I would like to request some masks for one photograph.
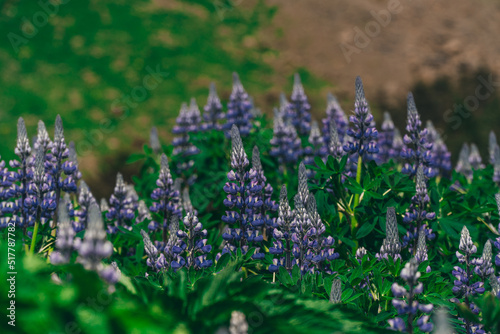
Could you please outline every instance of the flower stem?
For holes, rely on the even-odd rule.
[[[34,231],[33,233],[31,245],[30,252],[29,254],[32,255],[34,254],[34,250],[36,243],[36,238],[38,233],[39,225],[39,220],[37,219],[36,223],[35,221]]]
[[[355,216],[356,210],[355,210],[359,203],[360,194],[355,194],[353,206],[353,212],[351,222],[351,234],[354,239],[356,228],[358,227],[358,223]],[[359,155],[357,165],[356,182],[359,184],[361,182],[362,164],[362,157],[363,156]]]

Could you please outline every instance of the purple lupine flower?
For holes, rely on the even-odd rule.
[[[492,180],[498,184],[500,184],[500,148],[498,145],[496,148],[495,146],[494,156],[493,173]]]
[[[294,77],[294,81],[293,88],[290,100],[291,100],[291,105],[293,112],[293,116],[291,119],[292,123],[300,136],[304,136],[308,135],[311,129],[311,116],[310,111],[311,107],[309,103],[302,84],[299,73],[295,73]]]
[[[438,174],[447,175],[451,169],[451,154],[448,150],[446,145],[435,128],[432,122],[428,120],[426,125],[427,133],[427,142],[432,144],[431,152],[431,156],[430,163],[431,169],[428,176],[431,177],[437,176]]]
[[[112,255],[113,251],[113,246],[110,241],[107,240],[107,234],[105,230],[101,212],[97,204],[93,203],[89,209],[88,221],[88,225],[83,239],[78,247],[78,254],[79,252],[78,262],[82,263],[87,270],[99,271],[102,267],[102,260]]]
[[[329,301],[333,304],[337,304],[341,303],[342,288],[340,279],[334,279],[332,282],[332,284]]]
[[[109,211],[110,209],[109,205],[106,199],[105,198],[101,198],[100,207],[101,212],[104,213]]]
[[[322,135],[317,122],[312,120],[308,141],[310,145],[305,147],[304,152],[305,156],[304,159],[304,163],[308,165],[315,165],[314,158],[319,157],[321,158],[325,156],[327,152],[323,144],[324,139]],[[309,177],[313,177],[314,175],[313,171],[309,171]]]
[[[204,115],[203,113],[204,124],[202,125],[202,129],[207,130],[215,129],[217,130],[221,129],[219,121],[225,118],[225,114],[223,112],[223,107],[221,103],[220,99],[217,93],[215,83],[211,82],[209,92],[206,105],[204,107]]]
[[[394,160],[395,161],[399,161],[401,158],[401,153],[405,146],[403,139],[400,132],[398,128],[394,128],[394,135],[392,147],[389,151],[389,158]]]
[[[403,248],[407,247],[412,254],[416,251],[419,232],[422,228],[428,240],[432,240],[435,236],[425,222],[435,219],[435,213],[426,211],[430,200],[427,190],[426,179],[423,169],[424,169],[422,164],[417,168],[416,183],[416,194],[412,197],[410,206],[404,216],[403,222],[409,225],[407,229],[407,233],[403,239]]]
[[[183,221],[185,230],[180,230],[176,233],[179,239],[178,247],[182,250],[178,253],[182,261],[172,261],[172,268],[177,269],[183,266],[187,267],[188,269],[192,268],[198,270],[210,267],[212,264],[212,260],[207,259],[207,254],[211,252],[212,247],[207,242],[207,230],[203,228],[196,215],[192,212],[188,212]]]
[[[286,270],[290,273],[292,272],[292,250],[293,244],[291,239],[292,237],[292,224],[295,218],[294,213],[291,209],[288,201],[286,185],[283,185],[280,192],[279,215],[276,221],[276,226],[273,231],[273,247],[269,247],[269,253],[276,256],[273,260],[273,264],[269,266],[269,271],[273,272],[277,272],[280,266],[284,266]]]
[[[495,259],[495,265],[500,268],[500,237],[497,237],[495,241],[494,240],[494,245],[497,249],[499,252],[496,256]],[[500,214],[500,193],[497,193],[495,196],[496,201],[499,214]],[[498,226],[498,232],[500,235],[500,223]]]
[[[192,204],[189,193],[189,187],[188,189],[187,187],[183,189],[182,194],[182,206],[186,214],[191,213],[192,213],[195,215],[199,214],[198,213],[197,210],[195,210]]]
[[[384,239],[379,253],[376,254],[376,257],[379,261],[383,259],[388,260],[390,258],[395,261],[401,258],[400,251],[401,253],[401,245],[399,237],[398,227],[396,213],[394,207],[388,207],[386,215],[386,238]]]
[[[179,228],[179,218],[177,215],[173,215],[170,220],[169,225],[169,235],[168,239],[163,248],[159,248],[162,252],[162,256],[164,253],[166,268],[171,267],[175,271],[186,264],[184,258],[180,256],[182,249],[180,246],[181,241],[178,236]]]
[[[225,242],[223,249],[221,254],[228,253],[232,253],[239,247],[244,255],[247,252],[249,247],[255,245],[256,253],[252,256],[255,258],[261,258],[264,254],[259,252],[260,249],[258,245],[263,241],[263,236],[258,230],[264,223],[259,214],[263,203],[263,198],[259,195],[262,191],[262,185],[259,184],[258,173],[254,170],[247,171],[249,163],[237,126],[233,125],[231,132],[232,143],[231,158],[231,165],[232,169],[227,175],[228,181],[224,187],[227,197],[224,201],[224,205],[229,209],[221,219],[227,224],[231,226],[225,230],[222,236]]]
[[[293,231],[291,237],[293,244],[292,252],[294,259],[292,262],[292,266],[297,265],[299,268],[302,275],[303,275],[313,269],[309,260],[312,251],[309,244],[308,232],[312,228],[312,224],[302,198],[299,192],[294,198],[295,205],[294,214],[294,219],[291,226]]]
[[[75,170],[72,176],[75,181],[75,182],[81,179],[82,175],[79,169],[78,159],[75,147],[75,143],[71,140],[68,145],[69,154],[68,155],[68,160],[74,167],[75,165]]]
[[[264,172],[260,158],[260,153],[258,147],[255,145],[252,154],[252,167],[249,173],[249,178],[252,180],[250,186],[250,191],[253,197],[255,197],[257,202],[262,202],[262,205],[258,208],[254,210],[254,217],[252,223],[254,227],[264,234],[271,231],[276,226],[275,221],[276,219],[272,216],[278,209],[278,204],[272,199],[273,189],[271,185],[267,182],[267,178],[265,177]]]
[[[493,274],[489,276],[489,281],[492,291],[493,295],[500,299],[500,278],[498,278]]]
[[[111,233],[115,233],[118,231],[118,227],[122,227],[130,229],[131,222],[135,216],[134,199],[130,194],[129,190],[123,179],[122,173],[118,173],[117,176],[116,183],[113,194],[111,195],[110,202],[110,208],[106,215],[107,220],[114,222],[112,226],[108,226],[108,231]]]
[[[51,163],[51,167],[49,172],[52,178],[53,184],[52,190],[55,192],[55,198],[56,206],[58,205],[62,191],[70,193],[76,193],[77,189],[76,180],[73,176],[77,169],[77,165],[72,161],[68,160],[69,156],[69,150],[66,144],[64,136],[63,124],[60,115],[57,115],[55,123],[55,130],[54,139],[51,152],[53,158]],[[56,224],[56,219],[53,220]]]
[[[28,226],[33,226],[35,221],[35,208],[32,203],[28,190],[33,176],[33,172],[30,166],[30,156],[32,151],[30,146],[24,121],[20,116],[17,125],[17,144],[15,149],[15,153],[19,158],[19,160],[11,160],[9,163],[10,167],[16,169],[16,171],[10,172],[5,171],[4,177],[2,181],[2,185],[9,188],[4,195],[5,200],[11,200],[2,202],[2,214],[12,214],[10,220],[14,222],[18,227],[22,227],[25,235]],[[6,225],[5,218],[3,223]]]
[[[10,173],[6,167],[5,161],[1,159],[0,155],[0,230],[8,226],[8,222],[10,221],[10,217],[4,216],[4,211],[3,213],[4,208],[9,206],[8,202],[9,198],[9,190],[12,184],[10,177]]]
[[[472,167],[469,159],[470,153],[469,145],[466,143],[464,143],[459,154],[459,158],[457,162],[457,164],[455,168],[456,172],[463,174],[469,181],[469,183],[472,179],[473,175]]]
[[[41,147],[43,151],[46,156],[52,148],[53,143],[52,142],[49,136],[44,123],[42,120],[39,120],[38,124],[36,140],[34,142],[34,149],[37,150]]]
[[[482,159],[477,146],[473,143],[470,146],[470,153],[468,158],[471,166],[474,170],[481,169],[485,168],[484,167],[482,163]]]
[[[473,261],[472,256],[477,252],[477,248],[473,243],[468,230],[464,225],[461,234],[459,248],[461,252],[457,251],[456,253],[459,263],[463,264],[463,268],[459,266],[455,266],[452,272],[453,276],[457,279],[454,282],[453,293],[459,298],[463,298],[466,305],[473,313],[478,314],[479,310],[470,300],[470,298],[477,294],[481,294],[485,291],[483,282],[479,280],[475,282],[473,267],[474,262],[478,263],[482,261]],[[472,323],[468,320],[459,318],[464,324],[463,326],[467,333],[485,333],[480,326]],[[473,332],[472,329],[477,327],[478,331]],[[460,302],[457,298],[452,300],[456,302]]]
[[[308,261],[319,271],[325,272],[329,274],[333,274],[328,265],[329,262],[339,258],[339,254],[334,252],[334,238],[330,236],[325,236],[326,227],[323,223],[321,218],[317,211],[317,206],[315,198],[312,194],[308,199],[307,208],[307,212],[309,216],[311,224],[311,228],[307,232],[307,236],[309,239],[309,245],[310,251],[306,256]]]
[[[336,97],[329,93],[327,96],[327,100],[326,117],[322,120],[323,128],[323,132],[324,144],[327,145],[331,142],[331,138],[332,124],[338,136],[338,140],[342,143],[344,140],[348,126],[348,120],[344,112],[340,106]]]
[[[191,156],[199,153],[200,151],[190,140],[189,134],[197,132],[199,127],[200,110],[193,99],[189,107],[183,102],[179,115],[176,120],[176,125],[174,126],[172,131],[175,136],[171,144],[174,146],[173,155],[175,156],[179,156],[180,160],[176,167],[179,175],[193,167],[194,161],[190,158]]]
[[[393,147],[394,137],[394,131],[395,127],[390,115],[388,112],[384,112],[384,120],[381,126],[381,130],[378,136],[378,145],[379,151],[377,155],[377,163],[384,163],[388,162],[391,157],[391,151]]]
[[[275,109],[274,116],[273,133],[273,137],[270,142],[271,146],[270,155],[276,158],[282,172],[290,165],[294,166],[302,153],[301,142],[300,138],[298,138],[296,130],[291,123],[285,123],[282,114]]]
[[[347,130],[347,135],[351,138],[347,145],[344,146],[344,150],[351,155],[353,164],[357,164],[358,155],[364,156],[378,153],[378,149],[376,141],[378,136],[378,132],[372,124],[373,120],[373,115],[371,114],[369,106],[366,99],[361,79],[358,75],[356,79],[355,88],[356,92],[354,114],[349,117],[350,122],[354,125]]]
[[[147,219],[148,220],[152,220],[152,217],[150,212],[144,200],[140,200],[138,203],[138,205],[137,210],[138,214],[136,218],[136,224],[137,224],[141,223]]]
[[[428,175],[430,171],[432,143],[427,142],[427,129],[422,129],[422,124],[415,103],[412,93],[409,93],[407,99],[407,105],[408,117],[406,129],[408,133],[403,137],[404,143],[408,146],[402,149],[401,156],[406,162],[402,170],[403,173],[408,174],[412,177],[415,176],[419,167],[423,166],[425,175]]]
[[[55,243],[55,251],[51,253],[50,258],[50,262],[55,265],[62,264],[66,264],[70,262],[71,254],[75,247],[75,241],[74,239],[76,234],[71,223],[69,214],[67,204],[63,198],[58,209],[58,219],[59,223],[57,229],[57,235]]]
[[[237,73],[233,73],[233,83],[232,92],[230,96],[228,106],[227,105],[228,110],[226,116],[227,121],[223,128],[226,130],[226,138],[231,138],[232,126],[236,124],[241,136],[245,137],[249,134],[252,127],[251,121],[253,117],[251,113],[253,106],[248,94],[245,90],[241,82]]]
[[[150,133],[150,146],[152,150],[155,155],[158,155],[162,153],[162,149],[158,134],[157,128],[156,127],[152,127]]]
[[[97,202],[86,183],[82,180],[80,183],[78,198],[79,209],[75,213],[76,216],[79,217],[79,222],[82,226],[82,228],[86,228],[87,226],[88,210],[92,204],[97,204]]]
[[[474,272],[484,281],[491,275],[494,273],[494,269],[492,265],[492,247],[489,239],[485,244],[481,258],[472,259],[472,264],[475,265]]]
[[[496,160],[495,156],[495,152],[498,147],[499,149],[499,147],[495,133],[492,130],[489,135],[489,147],[488,145],[489,160],[490,164],[494,165]]]
[[[328,149],[327,154],[332,156],[337,159],[338,159],[342,158],[345,154],[342,143],[339,137],[336,124],[334,120],[331,120],[330,125],[330,130],[329,141],[327,149]]]
[[[161,217],[162,221],[152,221],[148,226],[151,231],[162,230],[162,240],[164,244],[167,241],[168,225],[172,216],[177,215],[180,219],[181,211],[179,204],[179,197],[180,195],[178,190],[174,189],[174,182],[169,167],[168,159],[166,155],[162,154],[161,159],[161,163],[159,176],[156,182],[157,188],[153,190],[151,197],[154,202],[150,209],[151,212],[159,214]]]
[[[150,237],[149,237],[148,233],[141,229],[141,234],[143,238],[144,247],[147,257],[147,262],[146,260],[147,265],[153,269],[157,272],[166,268],[165,263],[165,258],[163,254],[159,255],[159,251],[151,241]],[[162,257],[160,260],[160,256]]]
[[[27,194],[30,196],[24,204],[32,208],[32,212],[35,213],[35,221],[40,221],[43,225],[53,217],[53,213],[57,207],[56,195],[54,191],[53,192],[54,186],[53,180],[50,174],[46,172],[45,158],[46,158],[42,147],[39,147],[36,151],[33,164],[32,177],[32,182],[28,185]]]
[[[428,322],[430,317],[428,314],[432,312],[433,308],[433,304],[422,304],[417,301],[417,296],[423,292],[423,284],[418,281],[421,275],[418,269],[418,261],[414,258],[412,258],[401,271],[400,275],[408,287],[408,289],[394,282],[391,288],[394,298],[391,302],[396,309],[399,316],[407,315],[407,320],[406,324],[401,317],[397,317],[388,321],[392,330],[396,330],[402,332],[413,333],[416,326],[423,332],[431,332],[433,328],[433,324]],[[419,316],[419,313],[425,314]]]
[[[428,261],[428,255],[426,241],[426,237],[425,233],[423,229],[422,228],[419,232],[418,237],[417,247],[415,255],[415,259],[417,260],[418,264],[420,264],[425,261]],[[431,267],[427,266],[426,270],[427,274],[431,272]]]
[[[113,285],[117,283],[119,280],[121,276],[121,271],[118,267],[116,263],[117,262],[113,262],[109,265],[107,265],[98,271],[99,277],[101,278],[109,284]]]
[[[292,124],[292,121],[295,116],[295,112],[293,107],[289,101],[287,99],[286,94],[282,92],[280,95],[280,102],[279,109],[275,111],[275,116],[277,113],[282,116],[281,117],[283,122],[287,124]]]

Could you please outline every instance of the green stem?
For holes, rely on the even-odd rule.
[[[36,238],[38,233],[39,225],[39,221],[37,218],[37,221],[35,223],[34,230],[32,238],[31,246],[30,251],[30,255],[33,255],[36,243]]]
[[[360,194],[355,194],[353,206],[353,212],[351,222],[351,234],[354,239],[356,228],[358,227],[358,223],[355,216],[356,208],[358,206],[359,202]],[[359,154],[357,166],[357,167],[356,181],[359,185],[361,180],[362,166],[362,156],[360,155]]]

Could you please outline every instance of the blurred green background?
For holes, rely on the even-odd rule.
[[[0,2],[0,25],[2,36],[0,43],[0,154],[5,161],[14,157],[17,117],[25,117],[30,136],[35,136],[38,119],[43,120],[52,134],[55,115],[62,114],[67,141],[75,141],[84,175],[97,197],[108,196],[112,189],[116,171],[124,172],[128,177],[137,172],[137,165],[123,165],[130,153],[139,151],[148,138],[151,126],[157,126],[163,143],[169,143],[171,136],[170,131],[182,102],[195,97],[201,107],[205,104],[209,83],[214,80],[225,105],[231,89],[231,72],[238,72],[246,89],[255,98],[256,106],[269,115],[278,102],[280,91],[290,93],[293,73],[299,71],[311,102],[315,118],[319,120],[324,114],[326,93],[331,90],[339,97],[346,112],[352,109],[353,84],[356,74],[365,78],[365,88],[377,121],[381,121],[382,111],[390,110],[399,128],[404,131],[406,91],[413,90],[423,119],[432,119],[437,127],[447,136],[447,142],[455,158],[463,140],[477,142],[486,160],[487,132],[498,129],[500,118],[497,90],[479,104],[479,108],[458,126],[442,117],[444,112],[474,93],[480,75],[491,75],[491,62],[456,62],[461,66],[443,71],[438,70],[440,62],[446,62],[447,58],[439,60],[432,75],[423,75],[428,67],[420,67],[413,78],[393,72],[395,63],[415,67],[415,59],[399,56],[396,49],[385,46],[398,31],[411,28],[396,20],[371,41],[370,46],[353,56],[353,62],[346,62],[339,46],[342,41],[351,40],[353,28],[371,21],[370,9],[384,10],[385,2],[376,1],[364,7],[357,1],[343,5],[338,0],[328,3],[316,1],[197,0],[193,1],[145,0],[86,0],[32,1],[6,0]],[[151,71],[159,72],[156,84],[145,80]],[[400,15],[417,15],[407,10]],[[443,44],[454,37],[445,35]],[[427,60],[423,58],[419,62],[425,65]],[[435,12],[441,8],[427,8]],[[471,14],[469,21],[477,18]]]

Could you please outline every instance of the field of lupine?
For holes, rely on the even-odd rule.
[[[15,317],[2,320],[2,328],[19,333],[306,333],[387,333],[389,329],[409,333],[500,333],[500,189],[500,150],[494,132],[490,134],[489,156],[483,160],[475,144],[465,144],[454,168],[447,147],[431,123],[422,124],[413,96],[408,94],[407,123],[404,133],[400,133],[386,113],[382,125],[375,125],[359,76],[355,81],[356,97],[352,112],[344,112],[334,96],[328,96],[326,114],[320,123],[311,119],[309,100],[297,75],[289,101],[283,93],[271,124],[258,110],[234,73],[232,95],[224,107],[213,84],[202,113],[195,100],[181,106],[170,144],[163,143],[154,127],[143,153],[132,153],[128,162],[144,164],[139,175],[129,185],[118,173],[114,192],[109,199],[96,199],[80,175],[75,147],[63,130],[63,120],[58,115],[52,139],[41,121],[35,138],[27,132],[22,117],[17,123],[16,161],[0,162],[0,209],[2,282],[11,277],[8,272],[16,272],[16,285],[0,284],[2,307],[9,306],[14,292]]]

